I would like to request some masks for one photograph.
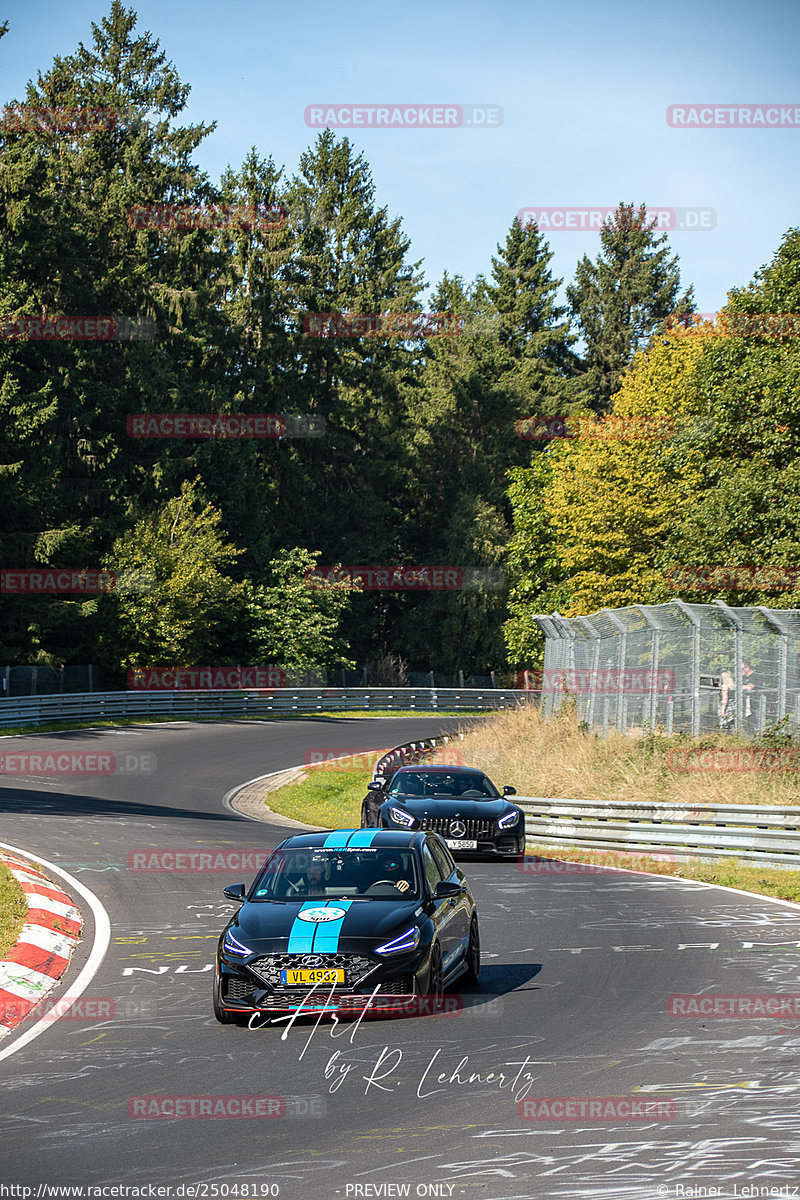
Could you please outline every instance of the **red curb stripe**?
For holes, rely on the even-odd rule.
[[[76,910],[75,902],[37,867],[12,855],[0,853],[0,860],[10,871],[24,895],[28,909],[24,925],[39,927],[78,939],[82,931],[82,918],[66,917],[35,905],[46,898],[55,901],[70,909]],[[35,971],[51,978],[53,987],[68,968],[71,958],[24,941],[24,934],[1,962]],[[49,988],[43,994],[30,999],[18,996],[0,987],[0,1030],[12,1030],[46,999]],[[16,878],[17,871],[35,877],[33,882]]]
[[[53,931],[76,937],[80,936],[82,925],[80,919],[69,918],[53,913],[48,910],[31,908],[28,913],[26,923],[44,927]]]
[[[30,1012],[34,1005],[38,1004],[40,1000],[28,1000],[18,996],[4,989],[0,989],[0,1027],[12,1028]]]
[[[56,980],[63,974],[69,964],[69,959],[30,943],[18,942],[8,953],[3,961],[27,967],[49,976]]]
[[[44,881],[49,882],[41,870],[27,863],[20,860],[6,858],[1,859],[11,871],[17,870],[40,877]]]
[[[39,896],[49,898],[53,900],[73,906],[72,900],[62,891],[54,887],[43,887],[43,885],[22,883],[21,886],[26,898]]]

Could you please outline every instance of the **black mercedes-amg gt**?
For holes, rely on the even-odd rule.
[[[505,797],[516,794],[514,787],[504,786],[502,795],[488,777],[480,770],[449,765],[402,766],[388,779],[377,778],[368,784],[368,792],[362,803],[361,827],[434,831],[440,835],[452,851],[470,854],[486,854],[516,857],[525,852],[525,813]]]
[[[466,878],[439,837],[422,831],[351,830],[296,835],[285,840],[273,851],[248,891],[244,884],[228,885],[224,895],[242,905],[222,933],[217,952],[213,1005],[217,1021],[228,1024],[265,1011],[293,1012],[348,1011],[384,1014],[438,1011],[444,989],[461,976],[477,983],[480,966],[480,936],[475,902]]]

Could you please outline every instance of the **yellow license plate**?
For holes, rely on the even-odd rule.
[[[284,986],[306,986],[321,983],[345,983],[345,974],[343,969],[324,968],[316,969],[287,969],[281,971],[281,981]]]

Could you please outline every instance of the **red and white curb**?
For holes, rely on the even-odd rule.
[[[38,1005],[66,971],[72,954],[80,939],[82,919],[72,900],[37,867],[18,855],[0,850],[0,859],[20,885],[28,902],[28,913],[17,943],[0,962],[0,1040],[4,1037]]]

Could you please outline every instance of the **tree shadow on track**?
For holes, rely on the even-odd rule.
[[[42,791],[31,788],[15,790],[0,787],[0,814],[16,814],[133,819],[138,818],[154,818],[160,821],[178,818],[200,821],[220,822],[229,824],[233,821],[250,823],[247,819],[229,811],[207,812],[186,808],[179,808],[165,804],[110,800],[85,794],[69,794],[56,791]]]

